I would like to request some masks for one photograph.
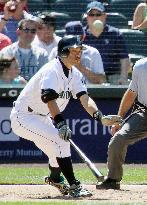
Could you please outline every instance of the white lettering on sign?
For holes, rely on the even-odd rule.
[[[19,137],[14,134],[11,128],[10,115],[11,109],[13,108],[9,107],[0,107],[0,141],[19,141]]]
[[[14,150],[0,150],[0,157],[6,157],[13,158],[14,154]]]
[[[42,156],[43,154],[41,150],[26,150],[22,149],[18,149],[17,148],[16,153],[17,158],[19,156],[23,157],[24,156]]]
[[[97,124],[100,123],[95,120],[91,119],[75,119],[69,120],[70,119],[66,120],[67,124],[69,124],[70,127],[72,131],[73,136],[74,135],[76,135],[78,131],[80,134],[80,135],[84,136],[85,135],[98,135],[100,134],[104,136],[104,135],[111,134],[111,132],[110,127],[102,126],[102,130],[100,130],[99,126],[97,126],[101,124]]]

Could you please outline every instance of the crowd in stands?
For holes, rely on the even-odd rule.
[[[13,75],[14,79],[22,77],[21,82],[26,82],[45,64],[57,56],[57,47],[58,43],[63,36],[58,36],[56,33],[56,18],[55,11],[53,12],[45,11],[35,15],[29,14],[28,1],[26,0],[0,0],[0,66],[1,78],[5,70],[10,71],[11,63],[16,64],[11,67],[19,67],[17,74]],[[107,84],[105,83],[120,85],[124,85],[129,83],[128,74],[131,68],[131,62],[129,56],[128,49],[123,34],[119,28],[115,28],[107,22],[108,15],[106,5],[101,1],[88,1],[87,4],[86,10],[83,10],[83,19],[78,21],[76,19],[66,23],[64,26],[64,30],[63,35],[79,35],[83,42],[85,48],[82,52],[81,61],[75,65],[83,74],[87,82],[87,83],[100,84]],[[147,0],[141,2],[137,5],[132,18],[132,30],[140,30],[143,32],[147,32]],[[6,81],[0,81],[0,82],[8,82]]]

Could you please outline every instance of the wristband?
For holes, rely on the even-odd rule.
[[[61,122],[64,122],[64,118],[63,118],[62,114],[57,114],[54,118],[55,123],[57,123],[57,124]]]
[[[7,19],[6,19],[3,17],[0,19],[6,22],[9,20]]]
[[[103,115],[101,111],[99,110],[97,110],[97,111],[93,113],[93,118],[98,121],[101,121],[101,119]]]

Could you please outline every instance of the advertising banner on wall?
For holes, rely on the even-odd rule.
[[[88,115],[78,101],[72,100],[64,113],[66,119],[72,131],[73,136],[72,139],[91,160],[95,162],[106,162],[107,158],[107,150],[108,144],[111,138],[110,127],[103,126]],[[11,103],[4,104],[7,106],[1,105],[0,110],[0,161],[5,163],[8,162],[44,162],[48,160],[44,153],[40,150],[31,142],[23,139],[15,135],[11,129],[11,125],[9,115],[10,117],[10,112],[12,108]],[[147,143],[146,139],[142,141],[129,148],[126,161],[130,162],[147,162],[146,151]],[[96,99],[96,102],[100,110],[105,114],[116,114],[120,101],[119,99]],[[72,156],[73,162],[81,162],[81,160],[75,151],[72,148]]]
[[[4,141],[5,142],[10,141],[8,142],[14,141],[15,141],[15,142],[20,140],[20,138],[13,133],[11,127],[10,116],[10,112],[12,108],[10,107],[0,107],[0,142]]]

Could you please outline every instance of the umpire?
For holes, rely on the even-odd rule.
[[[133,104],[135,105],[133,110],[129,117],[127,117],[123,125],[112,125],[111,131],[113,136],[109,144],[108,149],[108,157],[107,161],[108,167],[108,173],[106,178],[103,183],[97,185],[96,188],[99,189],[120,189],[120,182],[122,179],[123,174],[123,170],[122,166],[125,160],[126,155],[128,146],[137,142],[147,137],[147,95],[146,93],[147,85],[146,81],[147,77],[147,57],[136,62],[134,66],[132,76],[132,80],[130,83],[129,87],[122,98],[118,112],[118,114],[123,118],[132,106]]]

